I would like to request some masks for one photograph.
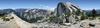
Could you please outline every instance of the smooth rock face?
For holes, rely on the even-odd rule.
[[[71,3],[67,3],[59,2],[56,9],[55,8],[55,13],[57,16],[68,15],[70,15],[66,17],[68,18],[64,18],[71,23],[75,23],[77,21],[75,20],[79,19],[77,15],[79,14],[76,15],[76,12],[81,10],[80,9],[80,8],[77,7],[79,6],[75,6],[75,5]],[[79,11],[79,13],[80,13],[80,12]],[[77,18],[77,19],[76,19],[76,18]]]
[[[57,9],[56,7],[55,11],[57,15],[62,15],[66,13],[67,14],[71,13],[70,12],[70,9],[66,7],[69,6],[65,4],[67,3],[64,3],[60,2],[59,4],[58,2]]]
[[[56,9],[55,8],[55,13],[58,15],[69,14],[70,14],[77,11],[77,10],[81,8],[77,8],[79,7],[74,5],[75,4],[67,3],[59,2]]]

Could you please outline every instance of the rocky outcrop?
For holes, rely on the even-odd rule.
[[[71,14],[77,11],[80,11],[80,8],[77,6],[71,3],[69,3],[59,2],[56,9],[55,8],[55,13],[58,15],[69,14]]]
[[[71,3],[69,3],[59,2],[56,9],[55,8],[55,12],[56,16],[60,17],[58,16],[64,16],[64,20],[65,18],[67,22],[73,23],[77,22],[75,21],[77,20],[81,17],[79,17],[81,12],[82,12],[79,7]]]

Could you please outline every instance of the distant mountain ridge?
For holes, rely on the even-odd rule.
[[[31,22],[37,22],[39,20],[44,19],[42,18],[50,15],[49,12],[49,11],[41,9],[29,9],[31,10],[26,10],[22,12],[16,12],[15,14],[19,17],[26,21]],[[37,20],[37,18],[38,18],[38,19]]]
[[[30,22],[28,21],[35,22],[40,19],[39,18],[39,17],[42,18],[45,16],[45,17],[50,15],[51,11],[50,11],[43,9],[14,9],[16,10],[10,9],[2,9],[4,10],[0,10],[0,14],[5,14],[5,15],[13,12],[19,17],[24,20]],[[38,18],[36,21],[36,19],[32,21],[30,21],[34,18]]]
[[[89,16],[92,15],[92,10],[85,10],[83,11],[87,13],[85,14]],[[96,11],[96,15],[99,16],[100,14],[100,9],[95,9]]]

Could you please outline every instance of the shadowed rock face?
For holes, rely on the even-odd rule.
[[[64,14],[62,13],[66,14],[65,13],[67,14],[71,12],[70,11],[68,7],[67,9],[66,3],[60,2],[59,4],[58,2],[57,9],[55,10],[58,16]]]

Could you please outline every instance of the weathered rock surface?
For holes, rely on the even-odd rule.
[[[78,20],[82,17],[79,17],[81,12],[82,12],[79,7],[71,3],[67,3],[62,2],[58,3],[58,5],[56,9],[55,8],[55,12],[56,16],[61,16],[65,15],[66,16],[62,18],[66,19],[67,22],[72,23],[76,23],[77,21],[75,20]]]

